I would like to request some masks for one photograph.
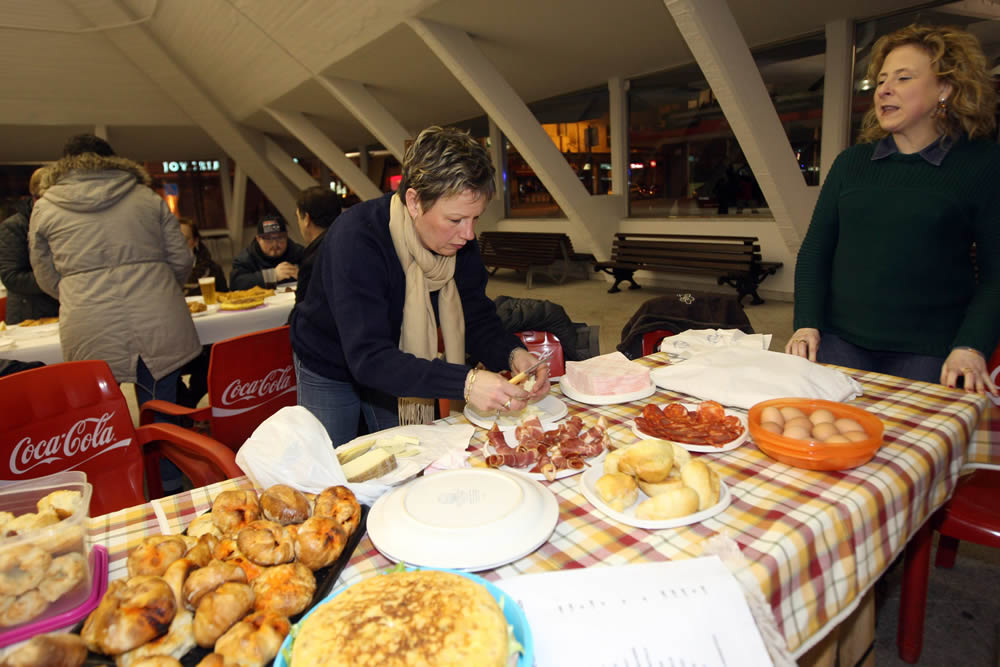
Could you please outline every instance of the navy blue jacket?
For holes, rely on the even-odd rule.
[[[329,230],[318,254],[305,299],[293,309],[290,338],[296,355],[308,370],[333,380],[350,381],[396,396],[461,399],[469,366],[439,360],[424,360],[398,350],[405,292],[405,276],[393,246],[388,226],[391,194],[355,205],[343,213]],[[460,293],[466,326],[466,353],[494,371],[507,370],[510,351],[522,345],[517,337],[505,332],[494,305],[484,291],[488,276],[475,241],[470,241],[456,256],[455,281]],[[437,312],[437,292],[430,296]]]

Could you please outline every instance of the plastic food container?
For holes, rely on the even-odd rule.
[[[879,418],[860,408],[826,400],[797,398],[780,398],[761,402],[751,407],[748,416],[749,435],[762,451],[778,461],[797,467],[821,471],[841,470],[857,467],[871,460],[883,442],[884,426]],[[789,438],[764,429],[761,425],[761,413],[767,407],[795,407],[807,415],[820,408],[830,410],[836,419],[846,418],[853,419],[861,425],[868,437],[864,440],[846,443],[829,443]]]
[[[16,535],[8,535],[10,523],[6,522],[0,532],[0,645],[4,644],[4,637],[13,631],[73,611],[87,600],[92,591],[94,561],[90,557],[90,550],[86,533],[92,487],[86,480],[86,475],[78,471],[65,471],[41,478],[0,485],[0,511],[12,513],[15,517],[39,513],[38,501],[53,492],[61,490],[79,491],[81,499],[74,512],[55,523],[39,528],[21,528]]]

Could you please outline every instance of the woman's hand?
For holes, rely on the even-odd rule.
[[[528,402],[535,402],[548,394],[550,387],[549,379],[550,369],[548,363],[543,363],[533,373],[534,383],[531,376],[521,383],[521,387],[529,393]],[[516,348],[511,359],[511,372],[515,375],[537,363],[539,359],[523,348]]]
[[[786,353],[802,357],[814,362],[816,361],[816,356],[820,342],[820,333],[818,329],[814,328],[799,328],[792,336],[786,345],[785,350]]]
[[[941,367],[940,383],[953,388],[957,386],[957,378],[960,376],[964,377],[964,387],[966,391],[983,394],[988,393],[997,394],[997,388],[990,378],[984,357],[977,350],[966,348],[954,348]]]
[[[522,409],[527,405],[530,395],[518,385],[511,384],[504,376],[484,370],[479,370],[474,379],[470,388],[468,401],[480,413],[517,411]]]

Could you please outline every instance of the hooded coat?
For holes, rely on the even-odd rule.
[[[33,274],[29,259],[28,230],[32,204],[31,199],[26,199],[18,204],[16,213],[0,223],[0,279],[8,293],[5,322],[11,325],[25,320],[59,316],[59,303],[40,288]]]
[[[164,201],[149,188],[150,177],[142,166],[124,158],[89,153],[62,158],[51,169],[51,185],[33,207],[29,235],[32,266],[39,286],[60,301],[60,334],[64,360],[104,359],[119,382],[134,382],[140,355],[154,378],[162,378],[199,354],[202,349],[181,289],[194,261],[178,223]]]

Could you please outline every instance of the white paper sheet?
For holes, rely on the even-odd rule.
[[[535,664],[541,667],[560,665],[622,667],[650,667],[662,665],[747,666],[772,665],[738,582],[716,556],[681,561],[587,568],[518,576],[493,582],[519,602],[527,616],[535,644]]]

